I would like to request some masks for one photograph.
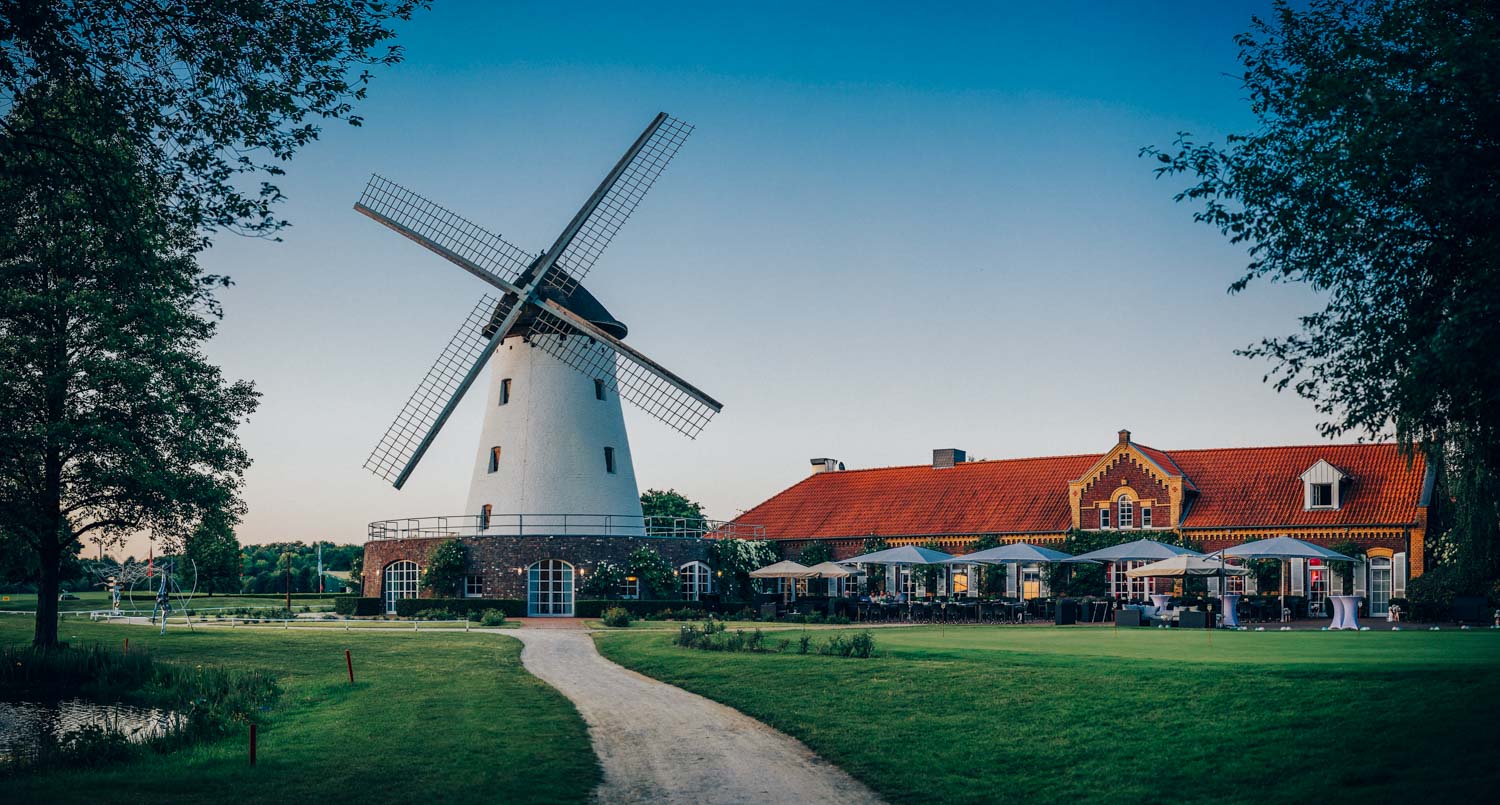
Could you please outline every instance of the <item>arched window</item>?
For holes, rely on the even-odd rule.
[[[1118,509],[1118,527],[1122,529],[1134,528],[1134,506],[1133,502],[1128,495],[1124,495],[1119,500],[1117,505]]]
[[[678,570],[680,593],[684,599],[695,601],[700,600],[702,595],[712,592],[712,576],[709,566],[699,561],[693,561],[680,566]]]
[[[397,600],[416,597],[418,593],[420,574],[418,565],[414,561],[402,560],[387,565],[383,572],[382,595],[386,614],[395,614]]]
[[[571,617],[574,612],[574,569],[572,565],[562,560],[549,559],[536,562],[528,568],[528,585],[527,590],[528,616],[556,616]]]

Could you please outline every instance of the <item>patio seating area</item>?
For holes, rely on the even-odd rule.
[[[1325,561],[1351,561],[1333,551],[1286,537],[1279,537],[1224,549],[1210,555],[1146,539],[1076,556],[1021,542],[958,556],[912,546],[897,547],[811,568],[785,560],[750,573],[754,579],[778,580],[781,592],[757,596],[757,611],[763,619],[847,618],[851,622],[877,624],[1111,624],[1118,627],[1188,628],[1192,629],[1285,627],[1331,629],[1360,629],[1359,617],[1370,617],[1361,597],[1332,595],[1315,598],[1299,595],[1246,595],[1224,592],[1226,578],[1245,577],[1249,571],[1229,563],[1228,558],[1286,559],[1312,557]],[[1194,577],[1217,580],[1213,594],[1150,594],[1149,600],[1114,597],[1019,596],[1022,566],[1099,564],[1103,563],[1134,563],[1124,575],[1131,578],[1184,580]],[[1008,569],[1009,595],[982,595],[970,586],[973,569],[987,564]],[[942,578],[937,594],[911,586],[910,575],[914,567],[925,567],[928,578]],[[825,591],[841,594],[797,595],[798,587],[823,578]],[[883,566],[882,583],[872,583],[870,569]]]

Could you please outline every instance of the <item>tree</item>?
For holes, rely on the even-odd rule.
[[[1409,457],[1423,451],[1442,472],[1453,503],[1450,553],[1474,592],[1500,574],[1500,223],[1500,35],[1500,5],[1474,0],[1313,0],[1301,9],[1277,0],[1269,20],[1253,19],[1250,32],[1237,36],[1245,91],[1258,124],[1252,133],[1230,136],[1222,147],[1180,134],[1172,151],[1142,150],[1160,161],[1157,175],[1195,178],[1176,198],[1199,206],[1195,216],[1249,251],[1248,269],[1229,289],[1239,293],[1256,279],[1304,283],[1327,299],[1322,311],[1301,318],[1301,332],[1252,344],[1238,353],[1272,363],[1266,380],[1315,402],[1325,436],[1394,437]]]
[[[799,553],[798,563],[809,567],[826,562],[834,561],[834,552],[831,546],[825,542],[814,541],[808,543]]]
[[[256,407],[257,395],[248,383],[227,381],[203,356],[200,345],[216,331],[217,309],[213,293],[218,278],[202,276],[194,257],[199,245],[195,231],[167,211],[171,187],[127,134],[127,122],[92,85],[49,85],[18,99],[0,138],[0,423],[0,528],[36,554],[39,598],[34,640],[39,646],[56,644],[59,573],[64,556],[78,551],[84,538],[107,540],[147,531],[168,551],[212,512],[242,510],[236,494],[249,461],[234,431]],[[65,140],[96,155],[91,169],[81,169],[54,151],[26,147],[37,136]]]
[[[197,526],[186,539],[183,546],[184,557],[189,560],[196,569],[199,588],[211,594],[216,592],[239,591],[240,547],[233,528],[234,522],[230,514],[221,509],[211,509],[204,514]]]
[[[733,538],[724,538],[710,541],[708,550],[711,563],[722,575],[719,580],[721,594],[725,600],[735,600],[748,601],[752,586],[748,572],[778,562],[780,557],[776,547],[768,540],[745,540]]]
[[[637,578],[641,599],[652,598],[662,599],[673,596],[677,589],[676,577],[672,565],[653,548],[648,546],[642,546],[633,550],[627,558],[626,570],[629,575]]]
[[[38,2],[7,0],[0,2],[0,99],[15,102],[42,87],[87,83],[98,88],[124,124],[118,134],[134,148],[151,153],[153,167],[173,180],[167,188],[174,212],[203,235],[218,228],[265,236],[287,224],[272,212],[282,194],[268,179],[283,174],[282,165],[301,147],[317,139],[321,128],[311,121],[336,120],[361,125],[352,105],[365,97],[371,75],[364,67],[399,63],[401,49],[390,44],[393,21],[406,20],[427,2],[344,0],[209,0],[187,4],[109,0]],[[80,171],[107,167],[113,159],[100,145],[5,121],[0,129],[19,149],[44,151]]]
[[[698,521],[703,519],[702,506],[672,489],[666,491],[650,489],[640,495],[643,515],[648,519],[648,524],[653,519],[658,521],[656,531],[669,527],[660,523],[680,519]]]
[[[448,539],[434,547],[428,558],[427,567],[422,576],[422,587],[436,593],[461,594],[460,586],[464,579],[468,564],[467,548],[457,539]]]

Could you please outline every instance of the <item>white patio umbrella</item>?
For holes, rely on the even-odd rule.
[[[1255,541],[1223,549],[1217,553],[1220,557],[1229,556],[1244,559],[1277,559],[1283,562],[1282,583],[1280,593],[1281,606],[1284,610],[1287,581],[1287,563],[1292,559],[1307,559],[1314,558],[1326,561],[1355,561],[1352,558],[1311,543],[1284,535],[1268,539]]]
[[[1126,571],[1126,575],[1131,578],[1159,577],[1172,578],[1194,576],[1244,576],[1250,574],[1246,568],[1222,565],[1222,560],[1206,556],[1184,554]]]
[[[1062,561],[1066,563],[1103,562],[1114,565],[1131,562],[1152,562],[1180,555],[1203,555],[1196,551],[1183,547],[1144,538],[1088,552]]]
[[[1014,564],[1018,565],[1059,563],[1073,561],[1077,559],[1070,554],[1052,549],[1023,542],[1004,545],[948,559],[946,564]],[[1024,601],[1024,586],[1020,581],[1018,572],[1017,598]],[[1096,563],[1089,560],[1081,560],[1086,563]]]
[[[882,550],[857,556],[841,561],[840,564],[882,564],[894,567],[901,566],[943,564],[946,560],[953,559],[952,555],[940,551],[910,545]]]
[[[813,573],[812,577],[832,580],[843,579],[856,575],[856,572],[831,561],[827,561],[810,567],[809,570]],[[831,586],[827,593],[832,594]]]
[[[809,578],[813,576],[811,568],[790,560],[785,560],[751,571],[748,575],[752,578],[783,578],[794,579]],[[795,601],[796,593],[795,580],[792,585],[791,599]]]

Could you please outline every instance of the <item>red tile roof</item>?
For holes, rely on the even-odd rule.
[[[1415,522],[1423,490],[1426,463],[1418,456],[1409,467],[1395,444],[1366,444],[1193,450],[1175,450],[1170,453],[1185,473],[1196,482],[1201,493],[1186,514],[1184,528],[1200,528],[1236,526],[1398,524]],[[1321,458],[1353,477],[1343,485],[1339,510],[1304,511],[1300,475]]]
[[[863,536],[1064,532],[1071,524],[1067,485],[1090,469],[1103,454],[970,462],[941,470],[924,465],[816,473],[744,513],[737,521],[764,526],[770,538],[825,538]],[[1409,469],[1393,444],[1162,451],[1135,445],[1169,472],[1182,474],[1198,489],[1182,526],[1187,529],[1238,526],[1414,523],[1422,490],[1425,467],[1419,458]],[[1304,511],[1299,475],[1321,457],[1352,474],[1338,511]]]

